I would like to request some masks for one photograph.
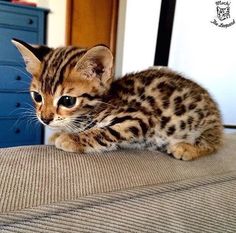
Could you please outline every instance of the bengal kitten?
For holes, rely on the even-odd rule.
[[[197,84],[166,68],[152,69],[126,75],[120,79],[115,80],[112,73],[113,59],[111,51],[105,46],[96,46],[90,49],[81,49],[73,46],[50,49],[46,47],[34,47],[14,38],[13,42],[22,55],[26,64],[27,71],[31,73],[33,78],[30,89],[31,95],[35,103],[37,116],[40,122],[58,131],[52,138],[57,148],[71,152],[97,152],[115,150],[121,147],[161,150],[173,155],[176,159],[189,160],[215,152],[220,147],[222,140],[222,125],[220,113],[216,104],[207,91]]]

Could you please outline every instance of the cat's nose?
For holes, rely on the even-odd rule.
[[[48,125],[53,119],[54,118],[41,118],[41,119],[44,123]]]

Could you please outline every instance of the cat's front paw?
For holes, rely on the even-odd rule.
[[[178,143],[171,146],[170,147],[168,151],[168,153],[170,153],[177,159],[183,160],[186,161],[192,160],[197,158],[198,157],[197,150],[195,146],[187,143]]]
[[[83,152],[82,148],[79,145],[73,138],[71,134],[65,133],[63,133],[59,135],[55,140],[55,146],[59,149],[69,152]]]
[[[50,145],[55,145],[55,143],[56,139],[63,133],[55,132],[57,133],[53,133],[49,138],[48,141]]]

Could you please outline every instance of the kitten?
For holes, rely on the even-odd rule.
[[[33,47],[21,41],[14,39],[13,42],[22,55],[26,64],[27,71],[33,75],[30,91],[36,107],[36,111],[39,121],[53,129],[60,130],[52,138],[57,148],[71,152],[89,152],[114,150],[120,147],[124,147],[166,151],[177,159],[190,160],[215,152],[222,143],[222,125],[220,113],[216,104],[212,99],[208,92],[197,84],[166,68],[152,69],[126,75],[120,79],[114,81],[112,76],[113,58],[111,51],[106,46],[96,46],[87,50],[70,46],[53,49],[42,47]]]

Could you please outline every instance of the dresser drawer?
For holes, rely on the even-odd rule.
[[[41,127],[39,123],[30,123],[26,120],[12,119],[0,119],[0,147],[10,146],[23,145],[40,144],[41,142]]]
[[[23,27],[28,29],[37,30],[38,28],[38,17],[33,15],[29,15],[21,14],[13,12],[4,11],[0,11],[0,23],[1,25],[5,25],[17,27]]]
[[[24,41],[30,43],[37,44],[38,42],[38,33],[36,32],[20,30],[13,29],[7,28],[0,28],[0,62],[19,62],[23,63],[23,60],[20,54],[11,41],[12,38],[16,38]]]
[[[8,117],[19,116],[29,119],[34,116],[31,115],[34,114],[34,109],[30,94],[28,93],[1,93],[0,91],[0,104],[1,108],[0,113],[0,117]]]
[[[31,77],[23,67],[17,66],[4,65],[0,65],[0,91],[3,90],[13,90],[28,91],[29,89],[30,84],[31,80]]]
[[[24,6],[10,3],[10,1],[0,1],[0,147],[37,144],[42,144],[43,128],[41,124],[34,118],[35,112],[29,92],[29,88],[31,80],[31,76],[26,71],[24,67],[25,65],[21,55],[11,41],[13,37],[31,44],[44,44],[46,36],[46,27],[48,10],[40,8]]]

